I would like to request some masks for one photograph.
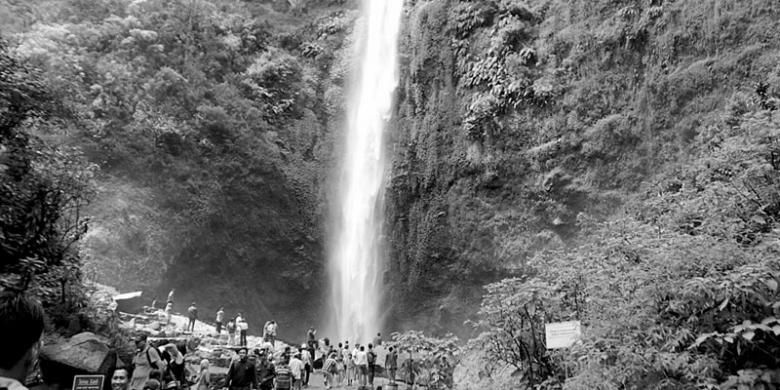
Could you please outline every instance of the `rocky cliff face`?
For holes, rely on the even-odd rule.
[[[576,223],[579,215],[605,218],[620,210],[620,205],[642,191],[653,191],[653,177],[686,163],[688,154],[697,149],[709,125],[717,120],[736,92],[766,100],[766,86],[777,75],[777,8],[769,1],[753,1],[749,7],[718,1],[469,1],[410,1],[402,44],[404,59],[392,146],[394,160],[388,193],[391,295],[400,324],[450,330],[476,314],[484,283],[522,272],[525,259],[540,249],[563,246],[578,234]]]

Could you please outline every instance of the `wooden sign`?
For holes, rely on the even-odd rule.
[[[581,338],[581,326],[579,321],[567,321],[569,322],[550,323],[545,325],[546,345],[547,349],[553,349],[568,348]]]
[[[75,375],[74,378],[72,390],[102,390],[105,377],[104,375]]]

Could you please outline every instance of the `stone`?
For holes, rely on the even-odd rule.
[[[42,358],[69,367],[89,373],[108,373],[116,363],[117,358],[115,350],[110,347],[109,340],[104,337],[96,335],[90,332],[83,332],[72,337],[66,341],[44,346],[42,350]]]

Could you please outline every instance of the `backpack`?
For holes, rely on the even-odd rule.
[[[337,366],[336,361],[330,358],[327,358],[325,364],[324,371],[333,374],[337,373]]]
[[[376,359],[376,355],[373,351],[369,351],[367,355],[367,360],[369,365],[371,365],[375,364]]]
[[[292,384],[292,372],[288,365],[281,365],[276,368],[276,387],[279,388],[285,388],[283,389],[291,388]]]

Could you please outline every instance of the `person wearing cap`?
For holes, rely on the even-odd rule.
[[[248,360],[248,352],[247,348],[243,347],[239,349],[239,359],[231,363],[225,382],[226,387],[224,388],[231,390],[243,390],[256,389],[257,385],[256,368]]]
[[[307,344],[302,344],[300,352],[301,352],[301,359],[304,363],[303,382],[303,386],[308,386],[311,372],[313,371],[313,361],[311,353],[309,352]]]
[[[143,390],[150,378],[150,374],[154,371],[164,372],[166,368],[165,362],[162,358],[157,349],[147,344],[147,335],[138,335],[135,340],[136,348],[136,352],[133,358],[132,363],[134,367],[131,382],[130,380],[129,390]],[[159,390],[159,382],[158,387]]]
[[[302,388],[303,380],[303,376],[305,368],[303,361],[301,359],[301,351],[295,351],[289,365],[293,378],[293,390],[299,390]]]

